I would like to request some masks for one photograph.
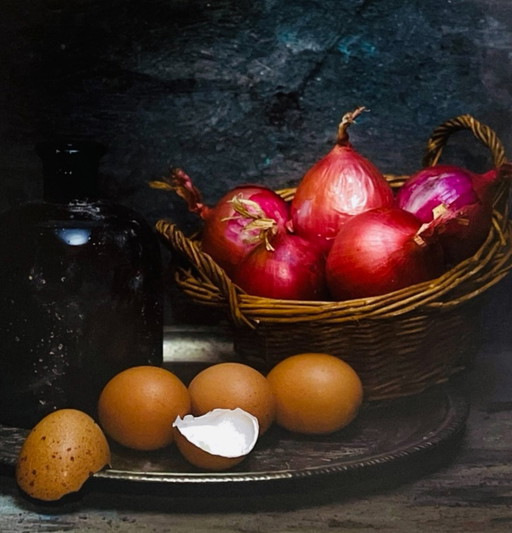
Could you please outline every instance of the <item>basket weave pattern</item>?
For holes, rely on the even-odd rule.
[[[233,326],[235,350],[240,359],[265,371],[288,355],[307,351],[331,353],[343,359],[353,366],[362,379],[367,400],[377,400],[419,393],[434,384],[442,382],[465,367],[478,345],[480,311],[484,292],[505,277],[512,267],[512,230],[508,216],[509,183],[503,179],[494,199],[493,223],[487,239],[475,255],[462,262],[436,279],[380,296],[337,302],[323,302],[276,300],[249,295],[233,284],[222,269],[208,255],[203,253],[197,241],[188,238],[171,222],[159,219],[156,228],[175,250],[188,261],[189,267],[176,269],[176,281],[179,287],[197,303],[225,308]],[[506,162],[503,145],[492,130],[468,115],[462,115],[444,123],[435,130],[428,142],[423,164],[429,166],[436,164],[450,135],[458,130],[468,130],[491,151],[494,166],[498,167]],[[408,176],[386,176],[392,187],[397,189]],[[294,189],[278,191],[286,199],[293,197]]]

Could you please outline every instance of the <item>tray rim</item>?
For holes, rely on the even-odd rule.
[[[438,447],[458,440],[464,432],[469,412],[469,401],[455,388],[446,383],[436,388],[449,404],[447,415],[435,433],[427,435],[408,445],[404,445],[392,451],[379,453],[360,459],[350,459],[337,462],[327,466],[312,466],[296,470],[285,469],[275,470],[223,472],[170,472],[125,470],[109,468],[96,473],[92,477],[98,480],[137,483],[155,483],[161,485],[192,485],[221,484],[236,485],[240,483],[253,483],[280,482],[304,479],[320,478],[346,474],[356,471],[366,471],[399,461],[412,460],[416,457],[435,452]],[[433,394],[431,389],[428,393]]]

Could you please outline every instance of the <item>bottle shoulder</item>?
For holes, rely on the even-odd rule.
[[[154,255],[160,252],[157,234],[145,219],[133,209],[107,201],[97,201],[91,202],[75,201],[64,204],[41,201],[30,202],[4,213],[0,217],[0,239],[2,243],[7,239],[22,243],[25,237],[29,239],[35,239],[37,235],[58,233],[62,230],[67,233],[72,232],[92,231],[96,239],[104,242],[113,241],[118,246],[141,246],[147,251]]]
[[[51,221],[56,223],[60,221],[86,221],[104,223],[115,223],[150,228],[149,223],[136,211],[123,205],[104,200],[90,201],[77,200],[66,203],[55,203],[43,201],[31,201],[16,207],[0,215],[1,221],[13,221],[18,220],[23,223],[42,223]]]

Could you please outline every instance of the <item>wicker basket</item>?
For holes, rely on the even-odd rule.
[[[331,353],[345,360],[355,368],[362,380],[367,400],[378,400],[414,394],[443,381],[466,366],[478,346],[483,293],[502,279],[512,267],[511,227],[508,217],[509,179],[502,181],[495,198],[492,228],[487,239],[476,254],[436,279],[380,296],[339,302],[321,302],[277,300],[248,295],[232,283],[225,273],[208,255],[203,253],[195,240],[187,238],[174,224],[164,220],[157,221],[157,229],[190,266],[177,268],[176,281],[179,287],[197,303],[225,308],[233,326],[235,351],[241,360],[263,370],[268,369],[287,356],[308,351]],[[424,166],[436,164],[450,135],[459,130],[468,130],[490,150],[494,165],[498,167],[506,162],[503,145],[492,130],[468,115],[462,115],[440,125],[428,140]],[[408,176],[387,176],[393,188],[399,187]],[[279,191],[284,197],[292,198],[294,189]]]

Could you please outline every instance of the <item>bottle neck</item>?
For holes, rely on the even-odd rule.
[[[86,200],[91,201],[99,198],[98,175],[99,161],[106,151],[103,145],[95,141],[79,140],[67,140],[59,142],[48,141],[40,143],[36,146],[36,150],[42,161],[43,185],[43,194],[44,200],[49,202],[66,203],[77,200]]]

